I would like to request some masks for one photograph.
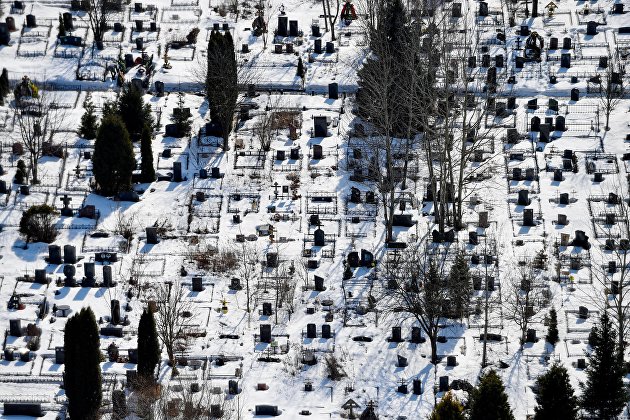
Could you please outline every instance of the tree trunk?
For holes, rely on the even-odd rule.
[[[437,336],[433,335],[429,337],[430,341],[431,349],[431,363],[435,365],[440,361],[438,361],[437,352]]]

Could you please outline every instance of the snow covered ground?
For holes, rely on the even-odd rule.
[[[355,118],[352,113],[357,67],[367,53],[364,35],[356,22],[347,28],[337,22],[339,35],[334,54],[313,54],[312,19],[319,19],[325,45],[332,34],[324,33],[321,2],[284,1],[284,9],[290,20],[296,19],[304,35],[293,40],[295,54],[275,54],[271,34],[268,48],[250,33],[254,14],[220,17],[217,0],[179,7],[176,1],[149,1],[154,6],[159,35],[143,32],[145,49],[158,63],[152,81],[164,81],[167,92],[187,91],[186,105],[192,109],[194,134],[209,120],[207,103],[193,92],[201,90],[196,73],[205,60],[206,40],[215,23],[228,24],[238,50],[246,43],[250,52],[238,55],[254,67],[260,94],[246,100],[256,106],[231,139],[232,151],[225,153],[208,138],[174,139],[159,131],[153,146],[157,174],[167,175],[176,161],[182,162],[185,182],[162,181],[137,187],[142,192],[140,202],[115,202],[90,192],[91,161],[84,155],[94,144],[75,135],[88,91],[97,109],[116,95],[116,84],[103,70],[123,53],[138,55],[133,28],[139,15],[131,4],[119,15],[125,34],[110,33],[111,40],[103,52],[93,52],[85,14],[72,12],[78,36],[87,36],[86,45],[63,56],[56,45],[57,14],[68,11],[67,1],[24,2],[25,14],[9,14],[10,5],[4,2],[4,15],[16,19],[9,46],[0,47],[0,66],[8,69],[13,83],[26,74],[39,83],[47,81],[58,102],[69,106],[66,118],[70,130],[56,141],[66,145],[66,159],[47,157],[39,161],[44,183],[24,197],[13,184],[11,192],[0,197],[0,301],[7,302],[13,294],[21,294],[25,309],[0,311],[0,325],[7,329],[13,318],[42,327],[41,347],[26,360],[0,361],[0,402],[42,402],[48,419],[57,417],[64,398],[60,385],[63,366],[55,363],[55,347],[62,346],[66,317],[59,313],[37,320],[37,305],[44,300],[74,312],[89,305],[105,327],[110,314],[110,299],[119,299],[129,320],[122,337],[101,337],[101,349],[114,342],[124,355],[136,346],[135,330],[142,310],[151,298],[148,292],[129,299],[130,281],[143,285],[179,280],[196,309],[192,324],[207,333],[189,342],[185,357],[210,363],[190,363],[169,386],[201,382],[210,389],[219,387],[234,418],[253,418],[256,404],[276,404],[283,412],[281,418],[294,419],[307,409],[315,419],[342,418],[344,402],[353,399],[363,408],[373,400],[380,418],[424,419],[444,392],[437,392],[440,376],[476,383],[480,371],[482,318],[473,314],[462,323],[448,322],[441,333],[447,341],[438,345],[439,356],[457,356],[457,366],[430,363],[430,343],[414,344],[409,341],[413,322],[370,312],[362,316],[351,310],[343,327],[345,305],[365,306],[369,294],[367,278],[376,270],[360,269],[351,281],[342,281],[343,260],[350,251],[369,250],[379,260],[385,256],[382,209],[363,203],[359,209],[347,203],[351,186],[367,192],[370,187],[349,180],[347,138]],[[534,413],[535,399],[530,387],[552,359],[561,361],[569,370],[574,388],[586,375],[577,365],[587,349],[587,338],[604,286],[599,281],[611,254],[603,246],[611,228],[623,236],[623,221],[611,227],[600,220],[619,206],[605,202],[610,192],[627,196],[627,143],[629,102],[624,99],[611,114],[611,129],[605,132],[596,96],[586,94],[588,78],[599,70],[597,57],[620,54],[630,47],[630,36],[618,33],[618,27],[630,26],[629,14],[612,14],[613,1],[559,2],[554,17],[516,18],[516,24],[482,25],[483,18],[475,17],[477,1],[463,5],[482,38],[504,29],[507,37],[506,45],[494,45],[489,54],[505,54],[505,71],[499,73],[503,96],[516,96],[515,114],[504,120],[522,135],[516,145],[505,144],[506,128],[488,130],[494,151],[489,180],[475,185],[476,202],[467,204],[464,218],[470,228],[496,241],[494,264],[472,264],[471,270],[482,273],[486,268],[496,273],[498,298],[521,261],[530,261],[539,250],[547,256],[544,285],[551,291],[551,301],[532,325],[540,340],[519,350],[519,328],[501,317],[501,305],[494,306],[491,332],[504,336],[502,341],[489,344],[489,359],[496,368],[501,360],[509,367],[497,370],[504,380],[517,420]],[[100,218],[60,217],[57,245],[75,245],[77,253],[76,277],[81,280],[85,262],[94,262],[97,252],[117,252],[118,262],[110,263],[117,286],[110,288],[63,288],[63,264],[47,264],[48,245],[37,243],[26,248],[16,229],[26,205],[46,203],[60,207],[63,194],[72,196],[71,208],[95,205]],[[256,258],[255,272],[266,277],[252,314],[248,317],[244,292],[229,290],[234,273],[212,274],[198,268],[189,260],[190,252],[207,246],[238,250],[244,246]],[[560,68],[560,49],[543,54],[542,63],[526,63],[523,69],[515,69],[517,31],[523,23],[545,38],[572,38],[572,68]],[[273,302],[273,271],[262,267],[269,252],[277,252],[286,272],[293,261],[297,286],[293,304],[270,316],[262,315],[262,302]],[[280,108],[298,113],[300,123],[293,139],[287,128],[276,131],[269,152],[260,153],[252,132],[260,115]],[[10,186],[16,169],[11,147],[20,137],[8,107],[0,107],[3,179]],[[552,132],[553,142],[537,143],[538,133],[527,133],[533,117],[565,117],[567,130]],[[170,51],[171,69],[162,68],[165,42],[186,35],[194,26],[201,29],[196,47]],[[421,206],[413,206],[414,228],[395,228],[400,241],[423,236],[433,229]],[[135,236],[129,244],[121,237],[94,238],[92,232],[114,230],[122,214],[135,218]],[[554,348],[544,343],[543,317],[550,306],[557,308],[561,341]],[[165,126],[178,102],[175,92],[159,98],[148,93],[145,97]],[[303,251],[313,247],[310,216],[319,211],[327,243],[305,260]],[[133,363],[102,363],[108,389],[105,400]],[[335,354],[349,377],[337,383],[327,378],[323,358],[329,351]],[[590,236],[591,251],[560,244],[563,233],[573,238],[577,229]],[[157,222],[169,227],[159,244],[147,244],[144,228]],[[328,136],[312,137],[313,117],[329,116]],[[47,286],[17,280],[43,268],[52,282]],[[273,324],[274,346],[258,342],[259,324]],[[471,246],[465,229],[457,241],[468,253],[484,255],[483,245]],[[425,192],[426,168],[422,167],[420,179],[409,187],[419,201]],[[554,180],[553,168],[563,168],[566,150],[576,170],[562,172],[562,181]],[[512,180],[513,168],[540,170],[533,179]],[[317,365],[296,367],[305,350],[315,351]],[[7,336],[5,346],[21,351],[27,344],[23,337]],[[525,228],[520,222],[524,208],[534,209],[535,226]],[[332,81],[348,96],[330,100],[325,93]],[[298,56],[307,67],[304,89],[295,73]],[[298,159],[277,160],[276,152],[299,148]],[[393,326],[402,326],[403,343],[387,342]],[[520,189],[530,189],[531,205],[515,204]],[[256,234],[259,226],[274,225],[274,241]],[[200,170],[218,168],[225,177],[200,179]],[[596,36],[585,35],[587,20],[601,21]],[[479,212],[489,212],[489,228],[476,228]],[[273,0],[271,30],[276,28],[281,1]],[[241,394],[227,396],[228,380],[237,379]],[[26,13],[36,15],[38,28],[24,30]],[[312,291],[314,275],[324,277],[325,292]],[[192,292],[192,277],[202,276],[204,291]],[[170,371],[164,359],[159,376],[168,387]],[[295,195],[288,189],[290,172],[300,183]],[[580,305],[593,311],[586,321],[576,316]],[[317,338],[306,338],[307,324],[316,324]],[[99,80],[76,81],[77,69]],[[414,378],[422,382],[422,395],[411,392]],[[408,357],[408,367],[397,367],[397,355]],[[320,338],[323,325],[331,326],[331,338]],[[548,109],[548,97],[558,101],[558,112]],[[528,110],[527,102],[537,97],[539,110]],[[485,69],[478,67],[470,72],[485,80]],[[237,235],[254,236],[243,245],[236,242]],[[317,268],[302,267],[307,259],[318,260]],[[96,262],[96,278],[102,281],[102,262]],[[280,363],[259,361],[264,356],[279,357]],[[491,0],[490,10],[501,10],[502,2]],[[397,392],[401,382],[409,385],[409,394]],[[242,154],[233,152],[236,141],[243,141]],[[579,101],[569,98],[574,87],[580,90]],[[560,204],[561,193],[569,193],[569,204]],[[220,354],[229,358],[225,365],[215,363]],[[595,182],[593,172],[604,172],[603,180]],[[313,156],[318,145],[324,154],[319,160]],[[568,224],[557,223],[561,214],[567,215]],[[372,337],[370,342],[352,340],[359,336]],[[591,17],[580,14],[588,3]],[[515,84],[507,84],[507,77],[516,74]],[[257,390],[260,383],[268,384],[269,390]],[[357,224],[351,216],[363,214]],[[242,222],[232,219],[237,211]],[[286,348],[289,354],[274,355]],[[305,391],[307,381],[314,390]]]

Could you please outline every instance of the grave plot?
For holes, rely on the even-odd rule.
[[[147,254],[138,254],[132,258],[131,276],[137,279],[156,278],[164,275],[166,264],[166,257],[146,255]]]
[[[309,148],[307,169],[310,171],[312,176],[331,174],[338,168],[338,154],[339,150],[337,146],[324,147],[320,144],[311,144]]]
[[[85,165],[78,164],[70,170],[66,172],[66,181],[63,187],[65,191],[72,192],[82,192],[87,193],[91,192],[90,179],[93,177],[91,161],[87,161]]]
[[[539,174],[539,170],[536,155],[529,147],[525,148],[521,148],[513,147],[505,157],[508,183],[508,193],[514,193],[524,189],[531,189],[537,193],[540,193]]]
[[[306,193],[305,208],[306,214],[331,215],[338,215],[338,207],[337,192],[314,191]]]
[[[12,131],[14,127],[13,126],[12,117],[14,116],[10,112],[8,108],[3,108],[1,109],[0,110],[0,131],[5,132]]]
[[[565,309],[564,312],[566,323],[566,333],[569,334],[581,336],[588,336],[592,328],[597,324],[597,320],[600,312],[595,309],[590,309],[581,305],[578,309]]]
[[[134,22],[138,20],[145,22],[156,21],[158,13],[158,9],[156,5],[150,4],[145,5],[142,3],[134,3],[134,5],[129,7],[127,11],[127,22]]]
[[[545,227],[539,197],[530,198],[529,195],[531,191],[526,189],[519,190],[516,198],[511,198],[508,200],[511,204],[508,208],[510,218],[512,222],[514,236],[519,236],[523,235],[528,236],[545,236]]]
[[[261,150],[242,150],[238,152],[235,156],[234,165],[234,169],[245,169],[262,170],[265,168],[266,154],[265,150],[259,149]]]
[[[107,73],[107,64],[106,57],[114,58],[118,56],[118,50],[105,51],[102,51],[97,58],[94,59],[84,56],[80,59],[79,66],[77,73],[77,80],[98,81],[105,81]]]
[[[579,169],[577,155],[570,149],[559,150],[555,147],[547,148],[544,154],[545,162],[545,172],[553,172],[553,181],[560,182],[570,173],[577,173]]]
[[[192,199],[192,219],[189,226],[189,231],[201,233],[202,232],[215,233],[219,233],[219,225],[223,200],[222,194],[213,194],[211,190],[201,189],[197,188]]]
[[[160,20],[162,24],[171,24],[179,26],[190,26],[197,25],[202,14],[201,8],[188,5],[171,5],[173,6],[161,8]]]
[[[129,22],[134,22],[130,29],[130,42],[135,43],[135,49],[139,51],[145,51],[145,45],[149,43],[154,43],[159,40],[160,34],[160,30],[155,21],[150,21],[142,19],[134,19]]]
[[[317,355],[317,353],[333,353],[335,349],[335,342],[336,334],[332,330],[330,324],[322,323],[318,325],[314,323],[307,323],[306,328],[301,331],[301,346],[300,350],[303,356],[303,359],[309,359],[310,355],[315,358],[324,357],[324,355]]]
[[[78,28],[71,32],[70,32],[65,36],[57,38],[54,49],[53,56],[56,58],[61,58],[78,59],[83,55],[86,46],[85,43],[88,33],[88,28]]]
[[[187,170],[189,158],[188,152],[183,152],[174,148],[165,148],[158,156],[156,167],[157,176],[158,180],[162,180],[176,182],[181,182],[186,180],[183,172]]]
[[[261,198],[260,194],[256,193],[238,192],[240,193],[232,193],[228,195],[227,212],[233,214],[242,214],[246,216],[250,213],[258,213],[260,210],[260,202]]]
[[[57,19],[38,19],[33,15],[27,15],[25,22],[22,28],[16,52],[16,57],[38,57],[45,56],[47,52],[49,40],[53,26],[57,21]]]
[[[290,344],[290,338],[281,326],[277,325],[272,328],[272,325],[267,323],[261,323],[259,326],[259,333],[254,335],[254,352],[260,355],[263,359],[272,355],[285,354],[289,352]]]
[[[625,205],[621,202],[621,198],[616,193],[610,193],[607,195],[592,195],[587,198],[589,212],[593,226],[593,230],[596,238],[601,239],[610,239],[625,238],[628,227],[627,215],[625,213]]]
[[[344,283],[344,287],[349,287],[363,285],[368,285],[372,286],[377,278],[376,272],[372,269],[376,266],[376,261],[373,253],[366,249],[350,248],[345,257],[345,268],[342,279]],[[357,292],[352,294],[358,298],[370,300],[369,292],[359,288]]]
[[[276,148],[272,150],[271,167],[274,171],[285,172],[300,172],[302,168],[302,154],[298,145],[290,148]]]
[[[25,210],[29,207],[35,205],[47,204],[51,204],[51,202],[53,195],[44,188],[39,192],[31,191],[31,187],[27,186],[21,186],[19,192],[13,196],[13,205],[17,208],[15,209]]]
[[[566,129],[566,116],[558,115],[559,105],[555,99],[550,99],[550,109],[539,111],[540,107],[537,102],[537,99],[533,99],[528,102],[528,110],[525,119],[530,138],[532,142],[537,143],[537,151],[541,151],[545,148],[545,144],[556,140],[564,136]]]
[[[614,154],[595,152],[587,152],[585,156],[586,173],[591,174],[614,174],[619,173],[619,169],[616,155]]]
[[[125,34],[128,28],[122,23],[124,20],[124,13],[119,13],[114,15],[113,15],[107,25],[107,28],[103,35],[103,42],[105,47],[108,48],[114,47],[118,48],[122,42],[126,39]]]
[[[310,228],[304,236],[303,252],[303,256],[313,257],[318,256],[322,258],[335,258],[335,253],[336,239],[338,235],[338,232],[327,234],[322,228],[318,227],[311,232]]]
[[[589,250],[584,250],[570,244],[575,242],[569,242],[570,235],[561,232],[560,237],[560,242],[556,244],[557,250],[557,271],[558,281],[568,284],[592,284],[591,260]]]
[[[95,230],[97,231],[86,232],[84,233],[82,242],[81,253],[95,253],[99,254],[104,253],[114,254],[105,259],[103,255],[98,256],[97,260],[104,260],[111,261],[119,259],[117,254],[121,254],[127,252],[128,248],[128,241],[122,236],[118,234],[114,234],[101,230]]]

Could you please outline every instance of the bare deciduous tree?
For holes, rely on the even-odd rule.
[[[156,326],[157,332],[167,352],[168,358],[172,368],[172,375],[177,375],[175,352],[176,354],[178,344],[186,334],[184,326],[184,319],[190,319],[194,314],[194,305],[186,297],[185,289],[178,283],[166,283],[160,285],[155,288],[154,293],[157,309]]]
[[[65,110],[58,105],[55,95],[42,89],[35,95],[31,96],[16,96],[15,101],[12,103],[15,117],[15,123],[18,128],[22,143],[28,153],[31,173],[31,183],[36,185],[39,181],[38,174],[38,163],[44,152],[47,144],[52,148],[55,135],[62,131],[65,126]]]
[[[121,10],[121,2],[114,0],[89,0],[88,3],[87,13],[89,25],[94,35],[94,41],[98,49],[102,49],[103,47],[102,43],[104,35],[107,30],[108,25],[111,21],[115,12]]]

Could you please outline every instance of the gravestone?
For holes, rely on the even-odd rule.
[[[27,185],[21,185],[20,188],[20,194],[23,195],[27,196],[30,195],[30,187]]]
[[[164,87],[165,89],[165,84],[161,81],[155,81],[154,85],[156,93],[156,96],[160,97],[164,96],[164,91],[165,93]]]
[[[260,327],[260,342],[265,343],[271,343],[272,339],[271,329],[271,325],[269,324],[261,324]]]
[[[587,24],[586,35],[590,36],[594,36],[598,34],[597,29],[598,23],[594,21],[588,21]]]
[[[33,28],[37,27],[36,18],[34,15],[30,14],[28,15],[26,15],[26,26],[29,28]]]
[[[550,133],[551,129],[550,124],[544,123],[546,124],[540,124],[539,127],[539,131],[540,135],[539,137],[539,141],[542,142],[546,143],[550,141]]]
[[[19,319],[10,319],[10,323],[9,334],[11,336],[17,337],[21,337],[22,335],[21,320]]]
[[[361,193],[359,189],[355,187],[351,187],[350,202],[356,204],[361,202]]]
[[[441,376],[439,379],[439,392],[445,392],[449,391],[449,377],[447,376]]]
[[[155,227],[147,227],[145,228],[146,236],[146,243],[152,245],[157,244],[160,242],[158,236],[158,229]]]
[[[522,189],[524,190],[519,190],[518,194],[517,205],[528,206],[531,202],[531,201],[528,196],[529,194],[529,190]]]
[[[572,41],[570,37],[565,37],[564,39],[563,37],[563,42],[562,49],[564,50],[568,50],[572,48]]]
[[[536,334],[536,330],[534,329],[527,329],[526,336],[526,342],[529,343],[533,343],[537,342]]]
[[[182,174],[182,162],[178,161],[174,162],[173,163],[173,182],[181,182],[183,181]]]
[[[299,147],[294,148],[290,149],[290,160],[299,160],[300,158],[300,151]]]
[[[309,339],[313,339],[317,338],[316,327],[317,326],[313,323],[309,323],[308,325],[307,323],[307,328],[306,337]]]
[[[581,319],[587,319],[589,314],[589,309],[583,306],[579,306],[578,311],[578,317]]]
[[[571,67],[571,54],[569,53],[562,53],[561,56],[561,68],[567,68],[567,69]]]
[[[390,339],[391,342],[394,342],[399,343],[403,341],[402,338],[401,329],[402,328],[398,326],[394,326],[393,328],[392,326],[392,335]]]
[[[534,181],[536,177],[535,174],[535,169],[533,168],[526,168],[525,173],[525,179],[528,181]]]
[[[553,38],[550,38],[548,50],[557,50],[558,46],[558,38],[554,37],[552,37]]]
[[[323,324],[321,328],[321,337],[324,339],[328,339],[332,338],[331,329],[331,328],[330,324]]]
[[[422,384],[421,380],[416,378],[415,380],[414,378],[412,382],[413,386],[413,394],[416,395],[421,395],[422,393]]]
[[[115,22],[113,26],[113,31],[116,32],[121,32],[123,31],[123,27],[121,22]]]
[[[484,228],[485,228],[489,227],[488,216],[488,212],[486,211],[480,211],[478,215],[478,226]]]
[[[314,44],[314,53],[317,54],[321,54],[322,52],[322,42],[321,38],[317,38],[319,39],[315,39]]]
[[[63,24],[66,30],[73,31],[74,29],[72,17],[72,14],[68,12],[64,12],[62,16]]]
[[[364,249],[361,249],[361,266],[366,267],[372,267],[374,264],[374,254]]]
[[[504,66],[504,57],[502,54],[498,54],[500,55],[495,56],[495,67],[499,68],[503,68]]]
[[[468,243],[472,245],[477,245],[479,244],[477,232],[473,231],[469,231],[469,236]]]
[[[449,367],[453,367],[457,366],[457,360],[456,356],[452,355],[448,356],[447,357],[447,366]]]
[[[483,54],[482,57],[482,63],[481,67],[487,68],[490,67],[490,55],[488,54]]]
[[[462,16],[462,4],[460,3],[453,3],[452,6],[452,10],[451,17],[454,18],[461,18]]]
[[[335,51],[335,47],[333,42],[326,42],[325,49],[326,54],[333,54]]]
[[[124,58],[125,60],[125,67],[128,69],[134,67],[134,61],[133,54],[125,54]]]
[[[63,346],[58,346],[56,347],[55,348],[55,364],[64,364],[65,362],[65,350]]]
[[[298,21],[296,20],[290,20],[289,23],[289,36],[293,37],[297,37],[298,35],[299,30],[298,29]]]
[[[520,28],[520,36],[526,36],[530,35],[530,29],[528,25],[521,25]]]
[[[155,21],[151,21],[153,22],[150,22],[150,26],[149,31],[152,32],[156,32],[157,30],[157,23]]]
[[[605,216],[605,224],[608,225],[612,225],[616,224],[616,217],[614,213],[606,213]]]
[[[618,295],[619,293],[619,281],[611,281],[611,286],[610,293],[614,295]]]
[[[283,37],[289,36],[288,35],[288,17],[286,16],[278,16],[278,20],[277,35]]]
[[[320,228],[319,228],[314,231],[314,242],[315,246],[321,246],[319,247],[325,246],[325,235],[324,231]]]
[[[360,266],[359,254],[355,251],[348,253],[347,261],[348,265],[352,268],[356,268]]]
[[[486,2],[480,2],[479,5],[479,16],[482,17],[487,17],[489,12],[488,7],[488,3]]]
[[[13,32],[17,30],[15,23],[15,19],[11,16],[9,16],[5,19],[6,25],[6,31],[1,33],[6,36],[10,36],[9,32]]]
[[[508,144],[513,144],[517,143],[518,139],[518,132],[516,128],[508,128],[507,131],[507,139]]]
[[[488,85],[489,84],[496,84],[496,76],[497,72],[496,67],[489,67],[487,73],[487,77],[486,77]],[[490,99],[492,98],[487,98]]]
[[[515,180],[521,180],[522,178],[522,169],[520,168],[516,167],[512,169],[512,179]]]
[[[569,198],[569,194],[567,193],[561,193],[559,197],[559,204],[562,205],[569,205],[570,203]],[[560,173],[561,175],[561,172]]]
[[[318,117],[314,117],[314,121],[313,119],[314,125],[314,137],[326,137],[327,135],[327,118],[324,116],[320,116]],[[321,145],[316,145],[319,146],[321,149]]]
[[[614,4],[613,5],[613,14],[623,14],[624,12],[624,4],[622,3],[616,3]]]
[[[598,172],[594,173],[594,182],[598,183],[603,182],[604,178],[602,173],[601,172]]]
[[[48,261],[47,261],[49,264],[58,265],[62,263],[62,256],[61,247],[58,245],[49,245],[48,248]]]
[[[540,118],[537,116],[535,116],[531,118],[530,125],[530,131],[534,132],[538,132],[540,129]]]
[[[557,182],[561,182],[563,179],[563,173],[562,169],[556,168],[553,172],[553,181]]]
[[[578,101],[579,99],[579,89],[575,88],[571,89],[571,94],[570,92],[571,97],[571,101]]]
[[[535,226],[533,209],[524,209],[523,214],[523,226],[530,227]]]
[[[205,289],[204,288],[202,284],[202,277],[193,277],[192,280],[192,291],[195,292],[201,292]]]
[[[115,299],[112,299],[110,303],[111,314],[111,318],[110,319],[111,324],[116,325],[120,324],[121,320],[120,311],[120,301]]]
[[[415,344],[419,344],[423,342],[422,336],[421,329],[420,327],[414,326],[411,330],[411,342]]]
[[[314,289],[316,291],[321,292],[326,290],[326,287],[324,285],[324,278],[316,275],[315,274],[314,279],[315,286]]]
[[[34,279],[35,283],[42,284],[47,284],[48,282],[46,269],[35,269],[35,274]]]
[[[75,287],[76,285],[76,281],[74,277],[76,270],[74,266],[69,264],[65,264],[63,268],[63,273],[65,277],[64,282],[65,287]]]
[[[608,57],[606,56],[603,56],[599,57],[599,67],[602,68],[607,68],[608,66]]]
[[[235,395],[239,394],[238,382],[235,380],[229,380],[228,385],[228,394],[231,395]]]
[[[95,283],[96,280],[95,275],[95,263],[93,262],[85,262],[83,265],[84,275],[84,279],[82,285],[85,287],[93,287]]]
[[[273,311],[272,306],[270,302],[263,302],[262,307],[262,315],[265,316],[269,316],[273,315]]]
[[[566,125],[565,121],[566,121],[564,116],[562,116],[560,115],[556,117],[555,122],[555,129],[558,131],[566,131]]]
[[[231,278],[230,287],[229,285],[230,290],[242,290],[242,286],[238,277],[235,277]]]
[[[311,25],[311,35],[316,38],[318,38],[321,36],[321,32],[319,24],[315,24]]]
[[[609,261],[608,264],[608,268],[607,270],[609,274],[613,274],[617,272],[617,266],[616,261]]]
[[[286,151],[284,150],[277,150],[276,153],[276,160],[282,161],[285,160],[286,156]]]
[[[331,99],[338,99],[339,97],[339,92],[338,83],[330,83],[328,86],[328,98]]]
[[[559,108],[558,107],[558,102],[556,99],[550,98],[549,97],[548,104],[548,108],[553,111],[556,112],[558,112]]]
[[[266,267],[269,268],[274,268],[278,267],[279,264],[278,259],[278,254],[274,252],[268,252],[266,255]]]
[[[589,237],[585,234],[585,232],[580,230],[576,230],[575,233],[575,238],[572,243],[573,246],[577,246],[581,247],[586,250],[590,249],[590,244],[588,241]]]
[[[64,264],[76,264],[77,260],[76,251],[76,247],[73,245],[65,245],[64,248]]]
[[[517,56],[515,59],[515,67],[518,69],[523,69],[524,67],[525,62],[525,58],[521,56]],[[516,82],[511,82],[514,83]]]
[[[561,233],[560,236],[560,245],[563,246],[568,246],[570,242],[570,235],[565,233]]]
[[[397,367],[401,367],[403,368],[408,366],[408,360],[406,357],[399,355],[397,355]]]
[[[111,287],[115,284],[113,282],[112,271],[112,267],[108,265],[104,265],[103,268],[102,272],[103,276],[103,286],[106,287]]]
[[[476,66],[476,58],[475,56],[472,56],[468,57],[468,67],[471,68],[475,68]]]

